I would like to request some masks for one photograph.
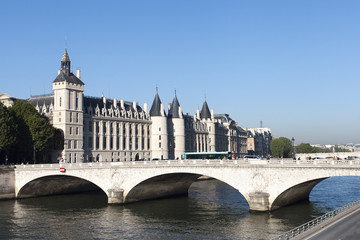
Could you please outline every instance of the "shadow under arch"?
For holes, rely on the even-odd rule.
[[[215,180],[225,185],[229,188],[233,189],[243,197],[246,202],[244,195],[238,191],[238,189],[219,179],[205,176],[200,174],[192,173],[167,173],[150,178],[143,181],[139,183],[134,187],[130,190],[126,196],[124,196],[124,203],[130,203],[145,200],[158,199],[179,196],[187,196],[190,188],[194,182],[201,181],[207,181],[207,179]],[[207,185],[207,188],[211,188],[215,191],[216,186]],[[202,176],[204,180],[200,178]],[[206,190],[209,191],[209,189]]]
[[[296,185],[288,189],[283,192],[276,198],[271,206],[271,210],[275,210],[277,209],[300,201],[309,200],[310,193],[315,186],[322,181],[328,178],[329,177],[325,177],[325,178],[314,179],[314,180],[304,182]]]
[[[100,187],[93,183],[87,180],[77,177],[72,176],[56,175],[47,176],[38,178],[31,181],[24,185],[19,191],[16,198],[28,198],[42,196],[54,195],[76,193],[94,191],[100,191],[106,195],[106,194]]]

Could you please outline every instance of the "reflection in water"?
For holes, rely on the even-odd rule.
[[[351,177],[349,178],[332,178],[324,181],[315,187],[310,197],[310,201],[282,208],[276,211],[263,213],[249,212],[248,204],[241,194],[227,185],[215,180],[196,182],[191,186],[188,197],[184,197],[147,201],[124,205],[107,205],[107,197],[101,193],[91,193],[23,199],[16,201],[0,201],[0,238],[25,239],[143,239],[270,239],[290,229],[360,197],[360,177]]]

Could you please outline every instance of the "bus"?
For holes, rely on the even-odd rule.
[[[231,152],[187,152],[189,153],[184,153],[184,159],[220,159],[218,160],[225,159],[232,159],[232,155]]]

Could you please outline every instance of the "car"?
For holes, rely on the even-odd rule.
[[[313,157],[312,160],[328,160],[326,158],[320,157]]]
[[[245,154],[244,159],[261,159],[260,156],[256,155],[246,155]]]

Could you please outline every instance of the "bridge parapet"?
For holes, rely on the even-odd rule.
[[[347,166],[360,167],[360,160],[303,160],[283,159],[261,160],[254,161],[250,160],[240,160],[170,160],[148,161],[115,162],[100,162],[78,163],[43,164],[21,165],[15,165],[16,171],[24,170],[28,171],[32,169],[36,170],[43,169],[65,168],[69,169],[90,168],[104,168],[135,167],[147,167],[152,168],[158,166],[214,166],[212,167],[219,166],[236,167],[243,166],[264,165],[274,167],[286,167],[290,166],[294,167],[299,166],[303,167],[308,166],[314,167],[314,165],[332,167],[340,167]]]

